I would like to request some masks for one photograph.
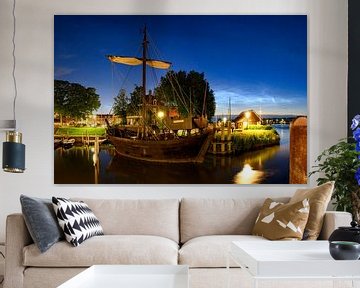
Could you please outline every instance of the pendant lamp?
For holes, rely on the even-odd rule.
[[[12,49],[13,64],[12,75],[14,87],[13,112],[13,120],[0,120],[0,130],[6,131],[6,139],[3,143],[2,167],[5,172],[18,173],[23,173],[25,169],[25,146],[22,142],[22,133],[18,132],[16,128],[16,109],[17,87],[16,79],[15,75],[16,67],[15,45],[16,25],[16,17],[15,12],[16,4],[16,0],[13,0],[13,6],[12,10],[13,22]]]

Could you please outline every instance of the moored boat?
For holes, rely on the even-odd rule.
[[[55,150],[60,147],[61,147],[62,143],[62,139],[56,139],[55,137],[54,142],[54,148]]]
[[[211,131],[207,133],[201,133],[201,134],[189,137],[184,137],[183,139],[161,140],[154,141],[150,140],[133,139],[113,136],[109,135],[109,141],[115,146],[116,151],[119,155],[139,160],[163,163],[183,163],[190,162],[199,163],[203,162],[206,153],[211,141]]]
[[[182,117],[169,108],[169,111],[160,110],[156,110],[157,102],[152,96],[146,94],[146,70],[147,66],[159,69],[170,69],[171,63],[166,61],[150,59],[147,54],[148,46],[147,32],[145,26],[142,44],[142,57],[117,56],[111,55],[107,56],[108,60],[114,63],[129,65],[133,66],[138,65],[142,65],[142,101],[138,116],[132,117],[139,122],[137,126],[127,127],[117,127],[106,121],[108,127],[107,132],[107,136],[109,140],[114,146],[118,154],[122,156],[138,160],[162,163],[186,163],[190,162],[199,163],[203,162],[206,153],[210,144],[213,133],[208,127],[206,117],[202,115],[194,118],[191,114],[186,117]],[[151,122],[147,119],[149,114],[154,114],[154,108],[156,112]]]
[[[71,148],[74,144],[75,143],[75,139],[73,138],[69,138],[71,139],[63,139],[62,142],[62,147],[66,149],[67,149]]]

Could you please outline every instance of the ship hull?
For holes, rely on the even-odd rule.
[[[195,135],[193,136],[170,140],[163,140],[157,141],[123,138],[109,135],[108,138],[115,148],[117,153],[122,156],[143,161],[163,163],[199,163],[203,162],[206,153],[210,144],[212,133],[208,132],[200,135]]]

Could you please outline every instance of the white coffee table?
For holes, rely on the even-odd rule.
[[[117,287],[126,288],[189,288],[188,266],[182,265],[94,265],[57,287],[60,288],[113,288]]]
[[[332,258],[329,252],[329,245],[328,241],[275,241],[253,242],[238,241],[232,242],[229,255],[240,267],[247,271],[252,280],[253,287],[258,287],[260,280],[321,280],[333,280],[333,283],[343,280],[349,280],[352,287],[360,287],[360,260],[355,260],[337,261]]]

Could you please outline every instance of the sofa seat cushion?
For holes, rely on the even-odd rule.
[[[179,252],[179,264],[186,265],[196,268],[219,268],[227,266],[227,257],[230,246],[232,241],[269,241],[264,238],[259,236],[245,235],[216,235],[214,236],[203,236],[191,239],[182,246]],[[234,261],[230,260],[230,267],[238,267]]]
[[[23,254],[23,261],[25,266],[42,267],[86,267],[97,264],[165,264],[176,265],[178,261],[178,244],[170,239],[158,236],[138,235],[105,235],[103,236],[96,236],[88,240],[76,248],[67,242],[63,241],[57,243],[47,251],[41,254],[39,250],[34,244],[24,247]]]

